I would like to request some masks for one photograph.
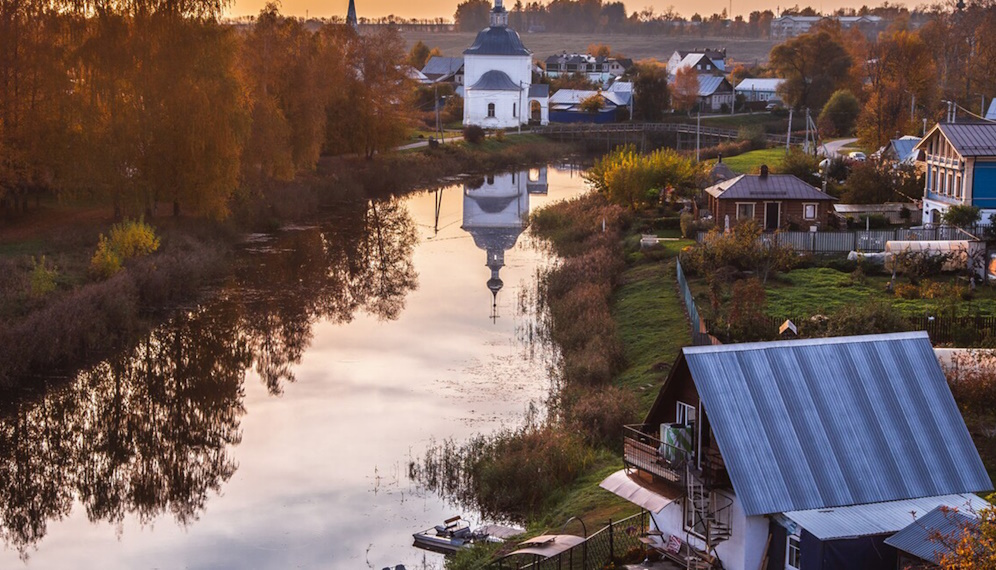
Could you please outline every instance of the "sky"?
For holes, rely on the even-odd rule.
[[[373,18],[391,15],[403,18],[433,18],[442,17],[451,21],[459,0],[355,0],[359,17]],[[659,13],[672,6],[682,16],[689,17],[696,12],[705,15],[721,12],[725,8],[730,10],[731,0],[623,0],[628,12],[640,11],[647,7],[652,7]],[[320,17],[345,16],[349,0],[281,0],[281,10],[285,15]],[[783,0],[781,7],[798,5],[802,7],[809,5],[818,10],[832,11],[842,7],[858,8],[864,5],[876,6],[882,3],[878,0]],[[776,12],[780,6],[768,0],[732,0],[732,14],[747,16],[751,11],[769,9]],[[228,14],[234,17],[257,14],[268,0],[233,0]],[[510,7],[515,0],[506,0],[506,6]]]

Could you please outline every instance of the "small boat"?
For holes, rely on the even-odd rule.
[[[475,533],[471,527],[469,522],[464,520],[459,515],[445,520],[443,524],[413,534],[415,547],[445,554],[451,554],[462,548],[470,546],[477,540],[487,540],[487,534]]]
[[[452,554],[463,548],[468,547],[479,542],[502,542],[507,538],[523,533],[523,529],[506,527],[499,525],[488,525],[473,529],[468,521],[463,520],[459,515],[445,520],[442,525],[438,525],[420,532],[413,534],[415,547],[445,554]]]

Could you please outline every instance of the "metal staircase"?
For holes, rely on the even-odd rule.
[[[716,546],[731,538],[731,513],[733,501],[727,497],[713,493],[702,477],[702,473],[691,464],[686,466],[685,480],[686,484],[686,499],[689,508],[694,512],[693,518],[695,531],[705,542],[705,551],[695,551],[695,555],[687,557],[687,570],[710,570],[723,567],[716,551]]]

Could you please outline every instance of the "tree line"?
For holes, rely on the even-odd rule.
[[[22,211],[31,197],[44,194],[112,205],[116,215],[155,215],[159,204],[172,203],[172,212],[223,218],[234,200],[265,189],[266,185],[314,168],[321,153],[358,153],[368,156],[394,145],[405,136],[412,85],[403,68],[404,44],[397,32],[389,29],[362,36],[346,25],[324,24],[314,30],[298,19],[283,17],[271,2],[249,26],[224,25],[218,20],[226,3],[211,0],[65,1],[22,0],[0,3],[0,199],[7,210]]]
[[[955,101],[961,108],[957,115],[964,118],[983,114],[983,106],[996,96],[996,78],[991,71],[996,65],[996,3],[973,3],[959,11],[935,6],[926,23],[916,26],[910,17],[900,17],[892,21],[887,29],[871,40],[856,29],[844,30],[836,21],[823,21],[810,32],[780,44],[771,50],[769,73],[785,79],[780,92],[786,104],[820,113],[821,131],[846,136],[853,128],[867,146],[880,146],[900,134],[920,134],[936,122],[944,120],[947,101]]]

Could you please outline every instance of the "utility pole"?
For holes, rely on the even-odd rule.
[[[915,94],[911,94],[911,98],[910,117],[911,122],[916,119],[915,118]]]
[[[700,158],[700,129],[701,107],[701,103],[700,101],[697,114],[696,137],[696,162],[699,162]]]
[[[440,115],[439,106],[438,89],[438,85],[434,84],[434,101],[436,124],[436,131],[440,138],[442,138],[441,133]]]
[[[789,117],[787,135],[785,148],[787,154],[790,150],[790,146],[792,127],[793,113],[794,109],[790,107],[789,112]]]

